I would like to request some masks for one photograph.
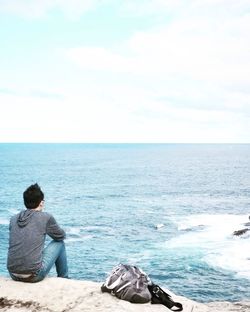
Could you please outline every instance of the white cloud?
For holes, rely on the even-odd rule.
[[[55,4],[55,0],[45,0],[41,1],[25,0],[1,0],[0,3],[0,11],[6,13],[10,13],[22,16],[33,18],[37,18],[43,16],[46,12],[48,10],[52,8]]]
[[[225,16],[233,15],[244,12],[249,8],[250,4],[248,0],[202,0],[160,0],[128,0],[121,2],[121,7],[120,9],[121,13],[126,14],[138,16],[148,16],[153,15],[157,17],[162,17],[167,16],[171,18],[179,16],[190,15],[190,14],[198,16],[202,14],[206,14],[212,16],[216,16],[220,15]]]
[[[71,1],[65,0],[0,0],[0,12],[9,13],[25,17],[31,18],[31,19],[44,17],[49,11],[55,9],[59,9],[67,17],[71,19],[79,18],[81,15],[94,8],[101,2],[97,0],[69,0]]]
[[[0,117],[0,142],[22,142],[26,141],[31,142],[187,142],[245,142],[250,139],[245,133],[246,119],[237,113],[214,110],[202,110],[171,106],[153,100],[148,93],[128,87],[116,86],[116,88],[106,90],[106,94],[101,92],[93,96],[93,92],[66,95],[60,99],[51,99],[20,95],[0,94],[0,100],[2,113]],[[107,94],[112,90],[112,94],[109,98]]]
[[[82,47],[78,48],[73,48],[67,51],[66,50],[66,55],[73,61],[82,67],[86,69],[93,70],[98,70],[96,71],[104,70],[114,72],[127,72],[131,71],[134,67],[134,60],[126,58],[121,55],[100,47]]]
[[[250,60],[249,56],[250,46],[250,38],[247,31],[250,27],[250,15],[245,14],[233,15],[232,8],[236,9],[240,12],[247,7],[246,1],[242,1],[237,5],[231,0],[229,4],[228,15],[220,11],[221,7],[227,7],[224,0],[206,2],[190,1],[189,11],[185,12],[166,25],[147,31],[134,33],[128,41],[117,44],[113,49],[105,49],[101,47],[82,47],[71,49],[66,52],[67,56],[82,68],[90,70],[110,72],[122,75],[128,73],[134,77],[138,76],[140,86],[145,82],[148,87],[150,81],[156,97],[175,98],[175,103],[183,101],[184,105],[192,105],[190,101],[194,100],[194,106],[198,104],[206,109],[209,105],[213,107],[244,110],[249,110],[248,106],[249,96],[240,92],[231,91],[232,86],[240,91],[242,84],[245,88],[250,87]],[[164,3],[156,1],[156,6]],[[194,8],[194,12],[190,12],[190,8]],[[216,14],[217,6],[220,13]],[[214,10],[211,16],[212,9]]]
[[[71,19],[80,18],[80,16],[87,12],[88,11],[93,9],[101,3],[102,3],[102,1],[94,0],[56,0],[56,6],[60,9],[61,9],[65,16],[66,16]]]
[[[207,79],[216,82],[241,82],[249,79],[250,65],[249,53],[250,47],[250,40],[246,30],[250,28],[250,20],[243,16],[242,18],[238,18],[231,20],[230,25],[228,20],[222,26],[210,25],[211,21],[202,18],[181,20],[176,21],[171,24],[156,31],[138,33],[132,36],[130,40],[115,49],[116,51],[108,50],[100,47],[81,47],[72,49],[67,52],[69,57],[81,66],[88,69],[113,71],[118,72],[131,72],[135,74],[146,74],[179,75],[194,79]],[[233,32],[238,32],[240,35],[234,36]],[[119,54],[117,51],[123,49]]]
[[[121,3],[120,12],[122,15],[143,16],[147,16],[158,15],[174,13],[176,10],[180,10],[185,4],[185,1],[181,0],[143,0],[139,1],[133,0],[128,0]]]
[[[146,0],[122,2],[121,11],[131,14],[141,9],[140,14],[154,14],[159,17],[159,23],[151,29],[134,33],[127,41],[121,40],[108,49],[101,46],[81,46],[63,51],[66,67],[71,65],[69,78],[58,79],[48,91],[43,86],[32,86],[36,91],[29,90],[0,95],[0,102],[3,107],[0,119],[0,141],[20,141],[122,142],[250,142],[250,91],[250,61],[249,57],[250,43],[248,32],[250,25],[249,15],[245,14],[249,5],[246,1],[205,0],[199,1]],[[78,1],[54,0],[34,1],[14,0],[10,2],[5,0],[0,3],[0,10],[7,10],[26,15],[28,10],[36,17],[44,16],[51,9],[58,8],[70,17],[79,16],[84,12],[104,3],[96,1]],[[166,20],[160,19],[166,12],[172,17]],[[54,97],[48,94],[59,94]],[[103,0],[107,3],[112,0]]]
[[[0,142],[18,141],[47,142],[92,142],[119,141],[119,134],[121,140],[128,140],[132,137],[130,131],[125,132],[131,122],[129,114],[126,110],[122,111],[112,102],[108,102],[99,95],[88,94],[73,94],[62,97],[62,99],[56,99],[42,98],[23,95],[0,94],[1,109],[2,113],[0,117]]]
[[[190,1],[182,0],[124,0],[119,2],[117,6],[117,0],[50,0],[0,0],[0,12],[9,13],[31,18],[39,18],[45,15],[52,10],[57,9],[64,13],[65,16],[71,18],[78,18],[90,10],[103,5],[115,5],[119,14],[124,15],[145,17],[146,16],[153,16],[160,21],[165,17],[174,18],[192,14],[198,16],[205,13],[210,16],[218,16],[219,14],[223,16],[228,16],[239,13],[240,14],[250,7],[250,4],[248,0],[201,0],[188,0]]]

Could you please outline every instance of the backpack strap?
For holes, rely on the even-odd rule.
[[[117,288],[116,293],[120,292],[121,290],[130,285],[131,285],[131,282],[130,281],[126,283],[118,289]]]
[[[119,276],[116,281],[109,285],[109,283],[111,279],[110,277],[104,284],[107,288],[112,290],[113,289],[117,286],[118,286],[121,280],[121,277],[123,276]]]
[[[152,296],[151,301],[152,304],[162,304],[173,311],[182,311],[183,309],[183,307],[181,303],[173,301],[172,297],[168,294],[161,288],[157,285],[153,284],[148,286],[150,292]]]
[[[103,285],[105,287],[109,290],[113,290],[114,288],[118,286],[121,280],[124,276],[127,273],[125,272],[124,271],[124,266],[121,264],[120,264],[113,268],[113,269],[111,273],[106,280]],[[113,282],[111,282],[114,276],[117,276],[117,279]]]

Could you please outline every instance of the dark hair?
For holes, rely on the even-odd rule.
[[[44,198],[44,194],[38,184],[37,183],[35,184],[30,186],[24,191],[23,196],[25,206],[29,209],[34,209],[38,207],[41,202]]]

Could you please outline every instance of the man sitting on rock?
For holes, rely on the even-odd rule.
[[[31,283],[38,282],[44,279],[54,264],[55,264],[58,277],[68,278],[68,271],[67,260],[64,242],[65,236],[66,236],[64,230],[59,227],[52,215],[46,212],[43,212],[44,204],[44,195],[38,184],[34,184],[27,188],[23,194],[24,203],[27,209],[22,211],[11,218],[9,228],[9,245],[7,267],[12,279],[16,281],[31,282]],[[44,246],[46,235],[47,234],[53,239],[44,250]]]

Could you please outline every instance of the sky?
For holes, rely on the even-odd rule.
[[[0,0],[0,142],[31,142],[144,143],[250,143],[250,0],[42,0]]]

